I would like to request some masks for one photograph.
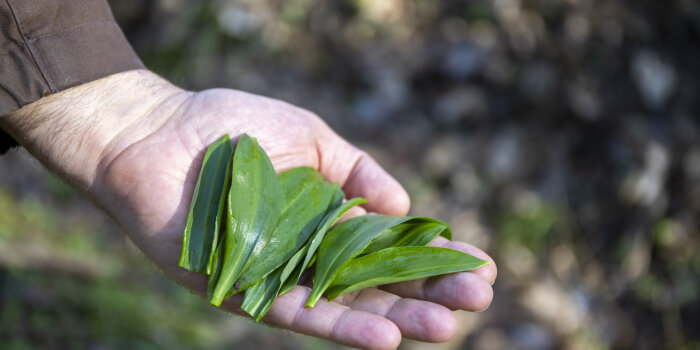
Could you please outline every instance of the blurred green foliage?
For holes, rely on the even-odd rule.
[[[506,213],[501,221],[501,226],[499,232],[499,237],[503,244],[516,244],[524,246],[531,250],[535,254],[541,254],[544,250],[548,248],[549,239],[558,218],[557,212],[551,207],[545,204],[538,204]]]
[[[210,307],[202,300],[160,274],[154,266],[130,247],[91,209],[87,215],[78,211],[56,209],[51,200],[65,200],[65,190],[59,190],[47,202],[31,197],[17,200],[5,187],[0,188],[0,349],[215,349],[248,348],[261,339],[255,333],[247,335],[247,340],[242,341],[236,338],[249,333],[249,325]],[[327,343],[315,343],[315,349],[326,349]],[[73,206],[85,205],[75,200]]]

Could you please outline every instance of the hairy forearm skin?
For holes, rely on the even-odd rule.
[[[113,75],[47,96],[8,115],[0,118],[0,125],[34,156],[50,169],[58,174],[87,195],[101,168],[130,144],[160,127],[174,111],[184,103],[190,94],[147,70],[134,70]]]

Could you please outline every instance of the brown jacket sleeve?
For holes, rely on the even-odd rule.
[[[127,41],[115,21],[106,0],[0,0],[0,117],[18,109],[46,95],[74,86],[116,73],[144,67]],[[0,131],[0,153],[8,142],[8,136]]]

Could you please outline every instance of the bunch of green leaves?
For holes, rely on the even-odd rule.
[[[212,305],[219,306],[227,296],[245,291],[242,308],[258,321],[268,312],[277,296],[285,294],[296,286],[303,272],[315,265],[312,290],[306,302],[306,307],[313,307],[325,292],[330,301],[341,295],[372,286],[476,269],[488,262],[455,250],[425,246],[439,235],[451,240],[451,230],[444,222],[426,217],[398,217],[379,215],[360,216],[337,225],[338,220],[353,207],[368,202],[361,197],[344,201],[345,195],[338,184],[331,184],[317,171],[308,167],[298,167],[277,175],[267,155],[254,139],[245,134],[240,137],[234,150],[228,135],[213,143],[206,152],[190,207],[179,265],[187,270],[209,274],[207,298]]]

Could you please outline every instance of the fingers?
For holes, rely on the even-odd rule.
[[[471,273],[466,272],[449,275],[384,286],[383,289],[391,293],[395,293],[404,297],[412,297],[417,299],[424,300],[439,304],[453,310],[463,310],[479,312],[485,310],[490,305],[493,298],[493,291],[491,286],[481,277]]]
[[[493,298],[493,291],[491,285],[495,280],[497,273],[496,265],[489,256],[472,246],[462,242],[452,242],[440,237],[430,244],[458,250],[489,261],[489,264],[475,271],[464,272],[431,278],[386,285],[381,288],[387,291],[403,297],[424,300],[440,304],[451,309],[461,309],[471,311],[482,311],[489,306]]]
[[[262,320],[271,325],[350,346],[365,349],[396,349],[401,341],[401,333],[395,324],[385,318],[378,315],[363,311],[354,310],[349,307],[333,302],[328,302],[324,299],[320,300],[314,308],[305,308],[304,305],[310,290],[304,287],[297,287],[288,293],[276,299],[269,313]],[[240,301],[233,298],[228,298],[221,307],[235,313],[241,313],[239,307]]]
[[[369,288],[353,294],[338,302],[345,303],[353,309],[365,311],[385,317],[396,325],[404,337],[425,342],[445,342],[454,336],[457,326],[456,318],[450,310],[440,305],[424,301],[399,297],[393,294],[374,288]]]
[[[395,349],[399,344],[402,337],[428,342],[445,342],[454,336],[457,328],[457,322],[453,313],[444,306],[420,300],[402,298],[384,291],[372,288],[341,297],[332,302],[322,299],[312,308],[305,308],[304,304],[309,293],[309,288],[298,286],[290,292],[276,299],[269,313],[263,318],[264,322],[282,328],[325,339],[342,344],[365,349]],[[222,304],[222,308],[233,313],[245,315],[240,309],[241,297],[237,295],[228,299]]]

